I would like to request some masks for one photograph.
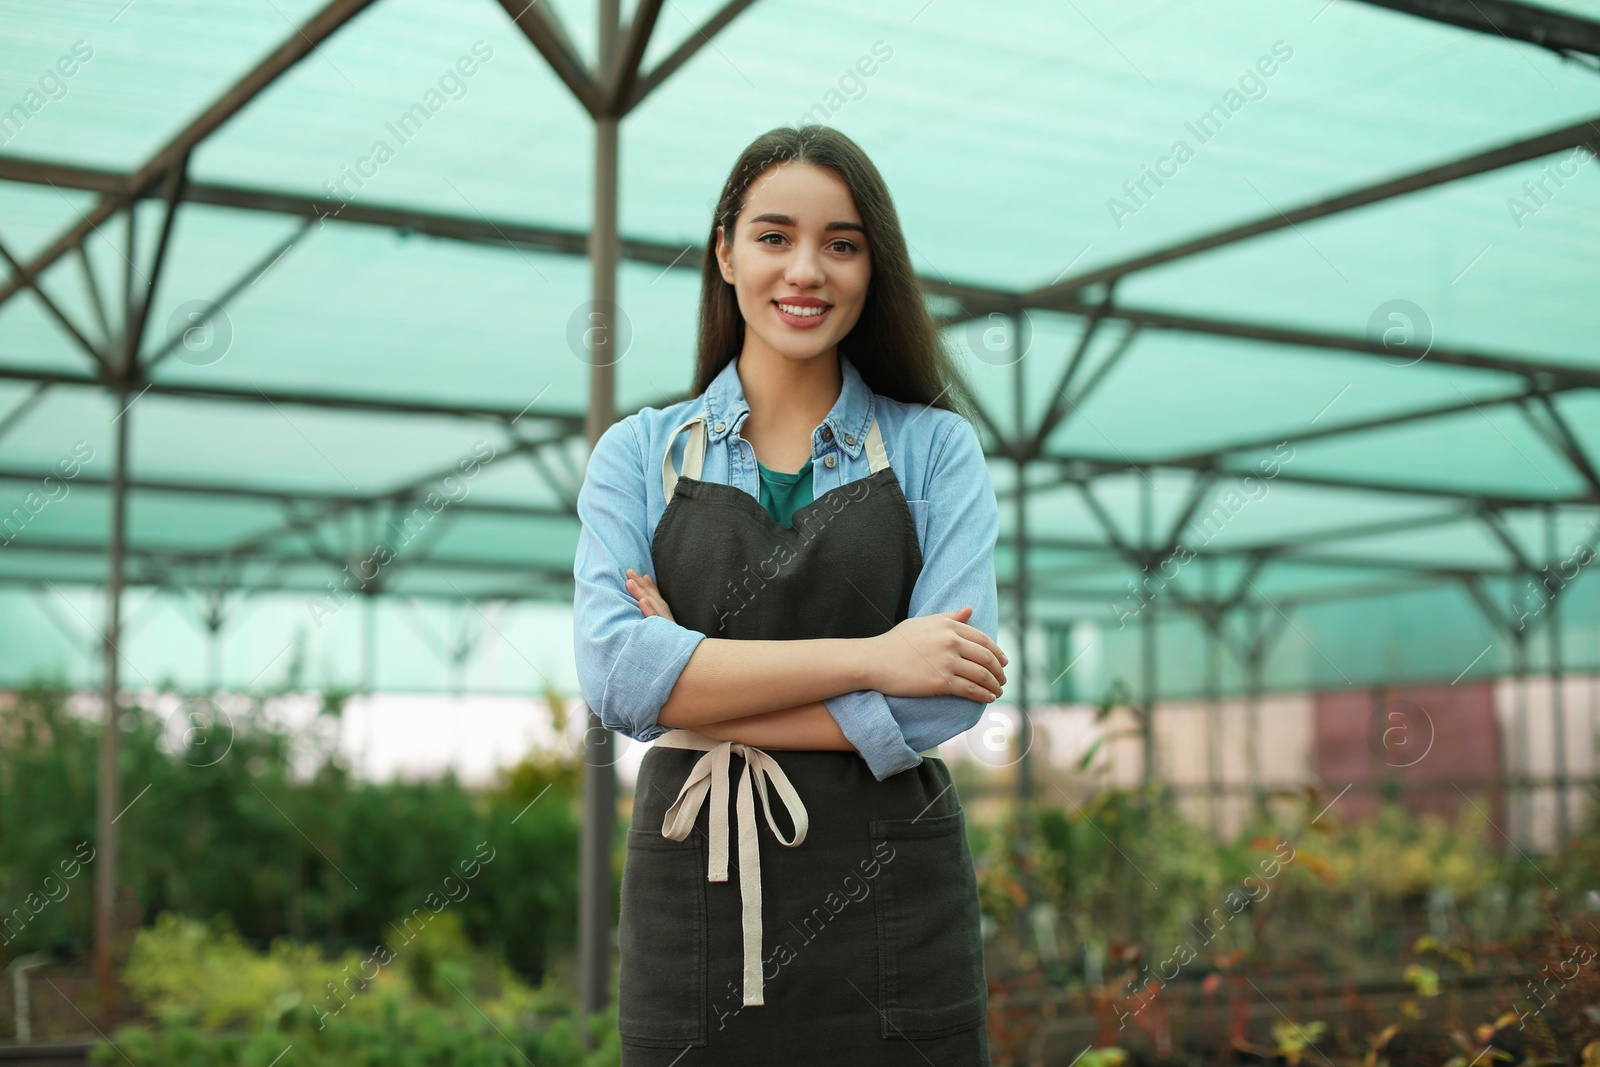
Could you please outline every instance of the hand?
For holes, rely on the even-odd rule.
[[[867,639],[872,645],[870,653],[872,687],[889,696],[955,695],[986,702],[999,698],[1006,679],[1004,667],[1008,659],[998,645],[984,632],[968,624],[972,608],[968,605],[958,610],[908,618],[883,635]]]
[[[635,570],[629,568],[625,572],[628,577],[625,583],[628,591],[638,601],[643,615],[647,617],[653,615],[676,621],[650,575],[640,577]]]

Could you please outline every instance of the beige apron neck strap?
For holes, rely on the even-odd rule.
[[[874,415],[865,440],[865,446],[869,461],[870,471],[875,473],[890,466],[876,415]]]
[[[666,501],[670,502],[674,494],[677,481],[680,475],[698,479],[702,472],[707,436],[704,427],[705,420],[703,415],[695,415],[679,425],[669,436],[662,463],[663,494]],[[681,475],[672,469],[672,447],[679,434],[686,429],[692,429],[698,422],[703,430],[699,433],[692,433],[685,448],[683,467]]]

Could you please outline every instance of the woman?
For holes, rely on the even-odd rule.
[[[583,524],[575,565],[575,648],[582,691],[607,727],[652,744],[639,769],[620,896],[618,1018],[624,1067],[677,1064],[987,1064],[986,995],[976,887],[961,805],[936,745],[974,725],[1005,683],[992,555],[999,529],[995,495],[975,432],[947,398],[960,384],[925,308],[883,179],[852,140],[826,127],[770,130],[742,153],[721,193],[704,263],[695,398],[635,413],[607,429],[594,449],[577,506]],[[771,836],[758,832],[757,798]]]

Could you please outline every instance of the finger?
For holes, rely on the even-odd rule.
[[[1001,663],[1006,664],[1010,661],[998,644],[985,632],[968,624],[963,624],[957,629],[967,640],[981,644],[992,652]]]
[[[1005,682],[1005,655],[983,630],[974,630],[966,626],[960,651],[968,659],[974,659],[995,672]]]
[[[1006,673],[998,657],[985,645],[972,641],[966,641],[961,644],[960,651],[964,660],[975,663],[992,675],[1002,687],[1006,681]]]
[[[988,669],[968,659],[959,659],[954,666],[954,672],[957,677],[953,683],[952,694],[987,702],[998,698],[1002,691],[1002,683]]]

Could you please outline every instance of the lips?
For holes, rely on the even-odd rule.
[[[802,299],[777,301],[772,302],[780,319],[789,326],[800,329],[814,328],[822,323],[830,314],[832,305],[814,298],[800,298]]]

